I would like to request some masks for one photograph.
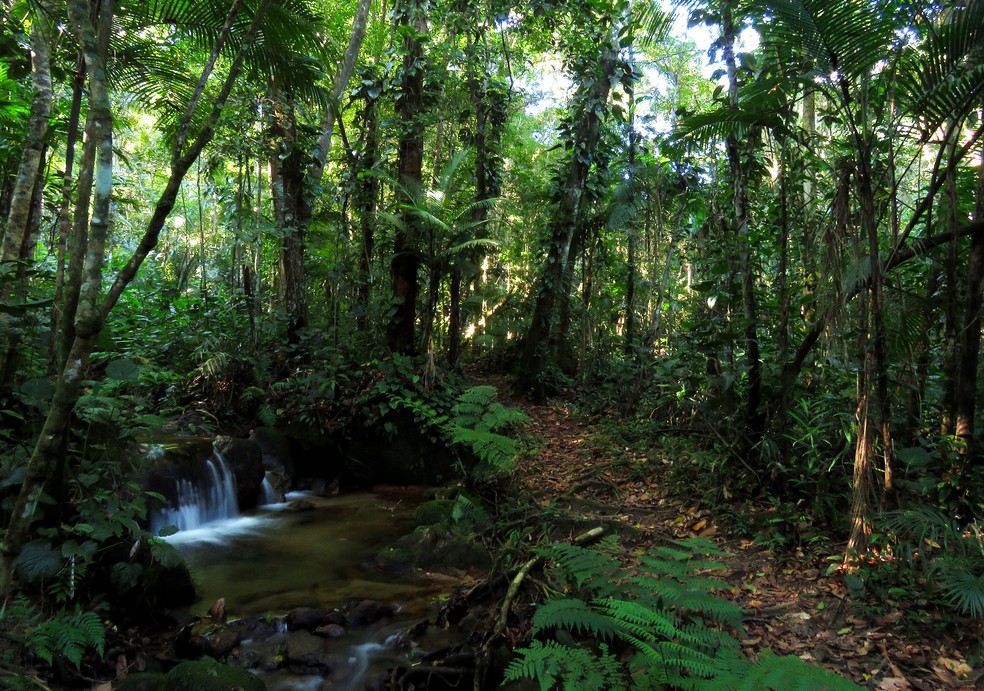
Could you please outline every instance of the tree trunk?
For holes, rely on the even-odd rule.
[[[379,142],[376,103],[367,93],[362,116],[364,141],[360,170],[364,173],[358,183],[357,201],[360,217],[360,243],[359,272],[357,290],[357,303],[359,310],[357,318],[357,329],[364,334],[368,333],[371,298],[372,274],[372,263],[375,251],[376,208],[379,191],[379,178],[372,174],[379,155]]]
[[[65,306],[66,264],[69,249],[68,245],[73,226],[72,206],[75,153],[78,140],[82,98],[85,81],[84,61],[80,53],[77,63],[77,67],[72,84],[73,94],[66,135],[65,166],[62,178],[62,193],[58,216],[57,262],[54,298],[50,323],[50,334],[55,335],[61,332],[64,319],[63,310]],[[59,370],[62,363],[59,354],[59,340],[53,336],[49,339],[48,352],[48,375],[53,378]]]
[[[423,43],[420,38],[427,30],[428,0],[409,0],[401,6],[400,25],[409,29],[404,37],[401,94],[397,104],[397,110],[402,127],[398,155],[398,179],[408,189],[419,189],[422,185],[424,124],[422,120],[424,79],[425,73]],[[391,286],[393,297],[393,313],[387,328],[387,346],[393,353],[410,354],[415,353],[415,327],[418,290],[418,276],[421,262],[416,240],[418,235],[417,220],[409,213],[404,213],[402,226],[396,233],[390,269]]]
[[[280,93],[274,96],[275,107],[272,126],[274,141],[279,145],[271,157],[271,189],[274,201],[275,215],[280,242],[279,253],[279,264],[283,305],[286,318],[286,339],[289,346],[299,346],[302,333],[308,324],[307,294],[304,256],[306,227],[311,211],[306,194],[304,153],[298,141],[296,117],[292,95]]]
[[[26,299],[27,265],[34,256],[24,256],[25,245],[30,232],[33,205],[37,194],[46,145],[49,118],[52,106],[53,92],[50,68],[50,48],[47,33],[50,27],[42,16],[36,16],[31,25],[32,79],[33,94],[24,145],[12,193],[0,251],[0,261],[4,264],[15,263],[13,277],[6,276],[0,298],[0,305],[9,306]],[[15,362],[21,332],[24,327],[23,318],[4,311],[0,316],[0,331],[5,335],[0,341],[0,392],[6,391],[14,378]]]
[[[535,304],[529,327],[524,340],[517,372],[517,385],[535,400],[543,400],[552,390],[548,371],[556,354],[556,336],[555,329],[558,304],[567,297],[564,291],[564,279],[571,247],[578,221],[581,200],[599,137],[602,112],[606,111],[611,82],[618,64],[615,52],[608,48],[601,56],[594,74],[582,76],[573,102],[581,108],[569,148],[573,152],[569,160],[567,175],[553,203],[546,260],[536,285]]]
[[[757,308],[752,261],[752,250],[749,235],[749,206],[745,167],[741,157],[737,136],[730,132],[725,141],[733,191],[734,226],[739,247],[738,268],[741,278],[741,290],[745,359],[748,375],[748,382],[745,394],[745,422],[748,432],[748,451],[758,442],[764,430],[764,417],[761,406],[761,386],[762,370],[758,337]],[[735,52],[737,29],[731,0],[723,0],[721,8],[722,38],[722,51],[728,78],[728,108],[738,109],[739,90]]]
[[[981,291],[984,286],[984,226],[972,234],[964,300],[964,320],[959,365],[958,386],[956,396],[956,436],[961,440],[960,453],[972,463],[977,454],[976,417],[977,379],[978,374],[982,323],[981,314],[984,307],[984,296]],[[981,151],[975,214],[975,220],[984,220],[984,147]],[[970,472],[969,463],[965,462],[962,473]]]
[[[948,249],[943,301],[944,309],[944,324],[942,369],[943,373],[941,411],[941,434],[945,437],[953,436],[956,432],[956,405],[958,381],[958,320],[959,291],[958,280],[959,242],[953,242]],[[948,150],[944,187],[946,216],[946,227],[949,232],[955,231],[958,225],[958,203],[956,185],[956,145],[959,131],[955,128],[951,128],[949,141],[946,145]]]

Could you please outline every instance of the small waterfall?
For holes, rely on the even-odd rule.
[[[270,481],[265,475],[261,487],[259,505],[268,505],[277,503],[278,501],[277,493]]]
[[[211,522],[239,516],[235,475],[226,461],[220,453],[215,451],[210,459],[206,460],[204,472],[195,477],[176,478],[176,489],[177,505],[156,510],[151,517],[151,531],[156,534],[160,529],[173,525],[180,531],[195,529]]]

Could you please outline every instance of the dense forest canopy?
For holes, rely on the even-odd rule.
[[[712,501],[735,497],[762,498],[842,535],[848,555],[886,546],[881,513],[919,509],[961,536],[984,510],[978,403],[984,272],[984,3],[863,0],[695,0],[671,9],[651,1],[392,0],[4,0],[0,5],[0,456],[1,594],[18,586],[14,565],[40,536],[60,545],[57,526],[81,504],[113,495],[89,473],[123,480],[119,462],[128,443],[164,433],[212,433],[299,422],[330,434],[353,422],[358,406],[385,394],[421,418],[468,366],[507,371],[519,393],[541,402],[571,387],[590,392],[597,410],[631,419],[643,439],[697,433],[709,453],[689,456],[696,490]],[[955,600],[978,617],[984,611],[983,548]],[[672,28],[677,16],[712,41],[706,52]]]

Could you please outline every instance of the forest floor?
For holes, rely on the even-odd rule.
[[[659,448],[640,449],[613,444],[603,422],[580,415],[574,405],[561,398],[546,405],[533,405],[519,398],[506,402],[524,410],[531,418],[526,430],[537,450],[520,465],[515,479],[543,504],[565,507],[582,519],[594,519],[603,524],[617,523],[625,526],[620,543],[627,553],[694,536],[709,538],[730,556],[723,559],[728,569],[713,575],[730,586],[724,594],[747,612],[742,642],[750,656],[765,647],[780,655],[792,654],[821,664],[868,688],[884,690],[984,689],[984,668],[975,656],[980,655],[981,626],[928,607],[916,614],[904,602],[863,602],[851,597],[843,569],[836,565],[837,545],[823,541],[824,549],[803,545],[789,545],[774,550],[739,534],[723,521],[697,495],[670,478],[671,459]],[[507,381],[482,381],[496,385],[503,396],[509,390]]]

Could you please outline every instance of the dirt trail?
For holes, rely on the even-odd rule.
[[[980,654],[980,626],[960,622],[945,624],[941,618],[918,623],[906,619],[901,605],[866,609],[852,601],[841,572],[828,573],[833,546],[818,554],[805,545],[774,552],[721,526],[698,498],[671,494],[667,477],[670,462],[657,447],[646,452],[615,447],[594,422],[578,414],[573,406],[563,401],[537,406],[516,397],[506,403],[523,409],[531,419],[526,429],[537,451],[522,461],[515,478],[540,502],[567,507],[577,517],[618,528],[627,551],[663,544],[670,540],[694,536],[708,537],[729,554],[727,571],[716,575],[732,587],[725,594],[748,612],[744,642],[750,655],[762,647],[818,662],[868,688],[888,690],[971,689],[984,688],[984,670],[968,666],[968,657]],[[509,391],[507,379],[482,377],[504,394]]]

